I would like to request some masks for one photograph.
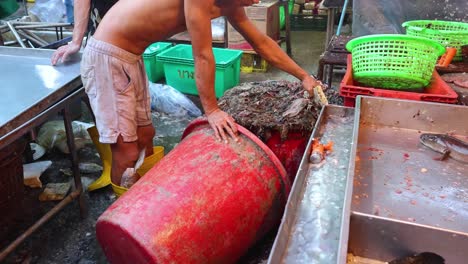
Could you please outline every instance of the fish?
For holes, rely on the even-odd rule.
[[[333,142],[329,142],[326,144],[325,145],[320,143],[319,140],[315,139],[314,138],[312,145],[312,152],[309,158],[311,163],[316,164],[320,163],[325,157],[325,152],[329,152],[332,151],[333,147]]]
[[[282,115],[283,118],[288,117],[292,117],[296,116],[305,109],[308,104],[309,100],[307,99],[301,98],[297,98],[299,99],[294,100],[289,107]]]
[[[445,264],[445,259],[439,255],[431,252],[425,252],[411,256],[409,256],[390,261],[388,264]]]
[[[464,163],[468,163],[468,143],[451,136],[443,134],[433,134],[425,133],[420,136],[420,142],[425,146],[432,150],[442,154],[440,160],[445,160],[448,156],[456,160]]]
[[[128,189],[129,188],[135,184],[140,178],[139,173],[138,175],[137,171],[141,166],[142,165],[145,158],[145,149],[143,149],[140,153],[137,161],[134,168],[127,168],[124,172],[121,178],[121,182],[120,186]]]

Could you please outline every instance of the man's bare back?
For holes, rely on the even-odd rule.
[[[305,90],[312,94],[313,87],[321,84],[310,76],[305,70],[301,68],[278,46],[276,42],[258,30],[245,14],[244,7],[256,4],[260,0],[121,0],[112,7],[101,22],[94,36],[95,40],[104,42],[137,55],[141,55],[149,44],[166,39],[177,33],[187,30],[191,36],[193,56],[195,65],[195,79],[202,106],[210,124],[215,131],[216,137],[227,142],[229,136],[238,140],[236,123],[232,117],[219,109],[214,91],[215,64],[212,46],[211,19],[221,16],[225,16],[231,25],[251,44],[255,51],[268,61],[271,65],[291,74],[302,81]]]
[[[186,30],[186,24],[184,12],[184,0],[120,0],[107,14],[94,35],[94,38],[104,41],[124,49],[135,54],[142,54],[145,49],[149,44],[166,39],[176,34]],[[214,6],[211,12],[212,18],[220,17],[221,13],[221,9]]]

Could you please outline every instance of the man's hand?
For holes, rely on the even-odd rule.
[[[302,81],[303,88],[308,92],[311,97],[315,96],[314,95],[314,88],[318,86],[319,86],[324,90],[326,89],[325,85],[322,84],[322,83],[311,76],[309,75],[307,75]]]
[[[230,115],[223,111],[218,109],[207,114],[208,121],[212,128],[214,129],[217,140],[224,140],[225,144],[228,142],[228,136],[226,135],[226,131],[236,142],[239,140],[236,122]]]
[[[302,81],[303,88],[304,88],[317,104],[324,106],[324,105],[328,105],[328,100],[326,96],[323,91],[327,89],[327,86],[323,84],[319,81],[309,75],[307,75]]]
[[[57,49],[53,54],[51,60],[52,65],[56,65],[59,61],[62,63],[66,61],[70,55],[72,55],[78,52],[79,51],[81,46],[75,43],[72,42],[67,45],[62,46]]]

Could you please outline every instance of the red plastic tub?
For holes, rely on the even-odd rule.
[[[244,254],[255,242],[280,221],[290,188],[285,169],[272,151],[255,136],[244,128],[239,126],[241,141],[226,144],[215,140],[214,133],[206,120],[197,119],[188,126],[184,133],[182,141],[135,185],[104,212],[99,218],[96,225],[97,238],[110,263],[233,263]]]
[[[295,177],[306,148],[308,140],[307,134],[311,134],[298,131],[289,131],[287,138],[283,141],[281,138],[280,132],[276,131],[272,133],[271,137],[266,140],[266,144],[273,152],[278,158],[281,162],[285,168],[291,183],[294,182]]]
[[[355,100],[358,95],[363,95],[381,97],[404,99],[411,100],[455,104],[457,101],[458,96],[454,90],[444,81],[436,71],[434,71],[431,82],[428,87],[424,88],[424,92],[419,93],[417,92],[411,92],[391,90],[360,86],[360,84],[354,81],[352,71],[352,59],[351,55],[348,55],[347,62],[347,71],[340,85],[340,95],[344,97],[344,105],[350,107],[355,107]]]

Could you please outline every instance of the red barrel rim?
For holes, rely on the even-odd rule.
[[[278,158],[269,147],[254,134],[247,129],[240,125],[236,124],[239,132],[245,136],[262,149],[273,163],[278,170],[278,171],[281,176],[282,181],[285,188],[285,196],[287,200],[287,198],[290,192],[291,186],[287,173],[283,165]],[[197,129],[198,127],[203,126],[210,126],[209,122],[205,117],[201,117],[194,120],[190,123],[188,125],[184,131],[181,140],[182,140]]]

